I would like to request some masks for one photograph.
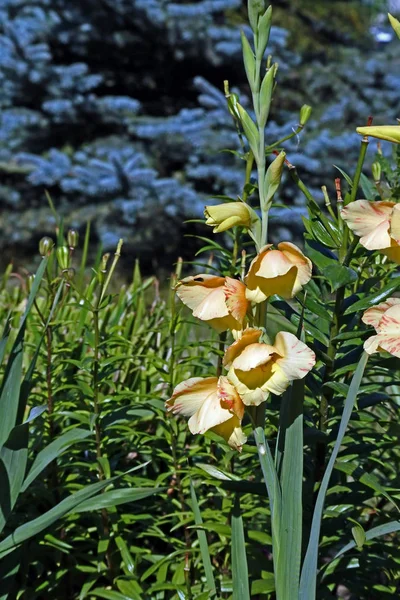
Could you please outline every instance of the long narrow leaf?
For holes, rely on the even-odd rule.
[[[309,541],[303,566],[301,575],[299,595],[299,600],[314,600],[316,592],[316,584],[319,542],[321,523],[325,498],[333,468],[344,436],[347,428],[356,399],[368,359],[368,355],[364,352],[353,376],[345,402],[337,438],[320,487],[318,494],[313,516]]]
[[[232,571],[233,593],[233,600],[250,600],[249,583],[247,562],[243,524],[241,513],[239,496],[236,494],[232,516]]]
[[[209,597],[213,597],[216,593],[216,589],[212,566],[210,556],[206,533],[204,530],[198,529],[197,532],[202,560],[207,582]],[[190,480],[190,490],[191,494],[192,508],[196,525],[202,525],[203,522],[194,486],[192,480]]]
[[[367,542],[377,537],[390,534],[395,532],[400,531],[400,521],[393,521],[388,523],[377,526],[365,532],[365,538]],[[335,555],[334,560],[338,558],[348,551],[356,547],[356,543],[354,540],[346,545]]]
[[[302,492],[303,470],[303,413],[304,381],[296,381],[286,393],[283,401],[284,405],[283,409],[284,413],[281,426],[284,430],[284,448],[282,460],[281,487],[282,493],[279,529],[280,533],[279,555],[274,559],[277,595],[279,599],[298,598],[301,556],[302,528]]]
[[[23,344],[26,320],[32,306],[47,264],[47,259],[43,259],[35,276],[31,291],[29,295],[26,308],[14,343],[11,349],[10,354],[5,372],[0,394],[0,448],[5,443],[16,422],[18,412],[22,370],[23,348]]]

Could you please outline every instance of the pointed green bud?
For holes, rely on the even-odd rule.
[[[246,74],[250,87],[253,93],[257,91],[256,89],[255,72],[256,71],[255,64],[255,58],[249,42],[246,37],[242,30],[241,32],[241,40],[242,44],[243,58]]]
[[[78,246],[79,236],[78,231],[74,229],[69,229],[67,237],[68,245],[70,249],[74,249]]]
[[[227,100],[228,109],[230,113],[234,119],[240,121],[240,115],[237,106],[239,99],[238,95],[230,92],[229,87],[229,83],[226,79],[224,82],[224,90],[225,96]]]
[[[272,6],[269,6],[268,8],[258,21],[257,31],[258,33],[256,41],[256,55],[257,59],[261,61],[264,55],[264,53],[268,44],[270,34],[272,19]]]
[[[110,255],[111,254],[107,253],[103,255],[98,273],[97,275],[99,283],[103,283],[105,281],[105,277],[107,270],[107,265]]]
[[[239,115],[239,119],[242,126],[250,147],[254,155],[257,164],[260,160],[259,151],[259,145],[260,141],[259,134],[257,127],[249,115],[243,107],[237,102],[237,107]]]
[[[394,143],[400,143],[400,125],[385,125],[383,126],[372,126],[358,127],[356,130],[358,134],[365,136],[369,136],[388,141]]]
[[[39,252],[42,257],[44,257],[48,255],[51,251],[54,245],[53,241],[50,237],[46,236],[41,239],[39,243]]]
[[[276,69],[276,65],[273,65],[267,72],[264,77],[261,85],[260,94],[259,122],[260,127],[264,129],[269,115],[270,107],[274,85]]]
[[[32,288],[35,277],[35,276],[36,275],[32,274],[28,276],[26,282],[27,292],[30,293]]]
[[[60,267],[63,271],[69,268],[70,262],[70,255],[69,248],[66,246],[59,246],[61,247],[57,247],[56,252],[57,260]]]
[[[399,20],[394,17],[389,13],[388,12],[388,17],[391,25],[398,38],[400,39],[400,24]]]
[[[63,272],[62,273],[66,281],[72,281],[75,275],[75,269],[71,268],[70,268],[63,270]]]
[[[248,0],[248,14],[250,25],[254,33],[257,33],[257,28],[259,17],[264,13],[266,8],[266,4],[265,0]]]
[[[264,198],[265,204],[262,208],[262,210],[267,210],[270,208],[274,194],[275,194],[280,184],[285,160],[286,156],[286,152],[282,151],[269,166],[265,176],[264,185]]]
[[[372,175],[375,182],[380,182],[381,178],[381,164],[377,161],[373,163],[371,168],[372,172]]]
[[[311,115],[312,111],[312,110],[311,106],[305,104],[301,107],[300,112],[300,120],[299,122],[300,126],[304,127],[308,121]]]

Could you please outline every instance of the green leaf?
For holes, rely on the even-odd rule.
[[[136,600],[136,598],[132,597],[116,591],[100,588],[96,588],[90,591],[90,595],[107,600]]]
[[[201,556],[205,573],[208,590],[211,598],[216,594],[216,587],[213,572],[210,556],[206,533],[200,529],[197,529],[197,535],[199,542]],[[190,479],[190,487],[192,506],[193,513],[196,525],[202,525],[203,522],[195,490],[192,479]]]
[[[275,591],[275,583],[274,574],[270,573],[268,578],[255,580],[252,584],[251,589],[251,593],[253,597],[260,594],[267,594],[271,593]]]
[[[335,462],[338,455],[357,396],[368,359],[368,355],[364,352],[360,360],[351,382],[345,402],[342,416],[336,441],[322,480],[318,494],[314,510],[309,540],[301,574],[299,594],[299,600],[315,600],[318,554],[320,531],[325,499],[330,479]]]
[[[303,415],[304,381],[300,380],[294,382],[282,397],[280,424],[276,456],[281,461],[277,465],[277,470],[280,475],[281,491],[281,506],[279,528],[279,549],[273,548],[276,555],[274,559],[275,569],[275,584],[278,598],[298,598],[301,555],[302,529],[302,493],[303,471]]]
[[[373,294],[363,298],[351,305],[344,311],[344,315],[351,314],[358,311],[363,311],[387,299],[394,292],[399,288],[400,284],[400,277],[395,277],[392,281],[377,292]]]
[[[0,413],[2,416],[0,420],[0,447],[5,443],[16,422],[19,406],[21,379],[22,373],[23,343],[25,331],[26,320],[29,313],[38,290],[47,264],[47,259],[43,259],[35,276],[21,324],[14,343],[11,349],[1,388],[0,397]]]
[[[243,523],[241,513],[239,496],[236,494],[232,515],[232,548],[231,546],[232,559],[233,600],[250,600],[249,585],[249,581]]]
[[[8,439],[0,451],[0,532],[2,532],[9,516],[18,498],[25,474],[28,455],[28,446],[29,426],[27,423],[13,428]]]
[[[74,513],[80,505],[100,492],[111,483],[126,475],[122,474],[110,479],[91,484],[64,499],[54,507],[40,516],[32,520],[25,523],[19,527],[10,535],[0,542],[0,560],[15,548],[28,539],[36,536],[54,523],[68,514]]]
[[[372,201],[375,199],[376,195],[376,189],[375,187],[371,182],[364,174],[365,173],[361,173],[360,180],[361,189],[362,189],[365,199]]]
[[[103,493],[97,497],[82,502],[73,510],[76,513],[99,510],[112,507],[129,502],[134,502],[158,493],[166,492],[166,488],[121,488],[109,491]],[[109,478],[107,482],[111,482]]]
[[[354,539],[357,547],[357,549],[361,550],[366,540],[366,536],[363,527],[352,519],[348,519],[354,523],[355,523],[351,530]]]
[[[399,510],[399,508],[396,502],[393,498],[379,482],[374,475],[367,473],[358,465],[352,461],[347,462],[341,461],[337,461],[335,465],[335,469],[345,473],[355,479],[359,481],[368,487],[387,498],[389,502],[393,503],[395,507]]]
[[[241,105],[237,102],[237,107],[240,117],[240,119],[244,132],[255,158],[259,160],[259,146],[260,140],[258,130],[255,124],[249,115]]]
[[[251,89],[253,93],[256,92],[255,81],[255,73],[256,69],[255,58],[249,42],[246,37],[243,31],[241,31],[241,37],[243,57],[244,64],[247,78]]]
[[[24,492],[39,474],[55,459],[59,456],[71,446],[76,443],[84,440],[92,434],[90,431],[78,428],[74,428],[61,435],[38,453],[23,484],[21,491]]]
[[[369,530],[365,532],[365,541],[371,541],[377,537],[391,534],[400,531],[400,521],[393,521],[388,523],[380,525]],[[334,557],[334,560],[341,556],[348,551],[356,547],[356,542],[352,541],[343,547]]]
[[[325,268],[322,273],[328,280],[331,286],[331,291],[333,292],[346,285],[353,282],[357,281],[358,277],[357,273],[352,269],[339,264],[334,265],[330,265]]]

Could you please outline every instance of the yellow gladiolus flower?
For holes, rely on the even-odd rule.
[[[341,212],[342,217],[346,222],[348,226],[356,235],[360,236],[360,242],[367,250],[377,250],[386,255],[395,262],[400,262],[400,205],[390,201],[377,201],[357,200],[347,205]]]
[[[244,405],[233,385],[228,381],[227,377],[222,377],[197,378],[191,378],[181,383],[175,388],[171,397],[166,403],[167,409],[174,414],[189,417],[188,426],[192,434],[205,433],[208,429],[223,437],[230,446],[240,451],[247,438],[240,427],[244,412]]]
[[[241,330],[246,316],[247,309],[249,304],[245,292],[245,285],[241,282],[229,277],[222,277],[205,274],[184,278],[177,286],[177,294],[181,301],[192,310],[194,316],[206,322],[218,331],[233,330]]]
[[[246,329],[242,337],[233,343],[226,351],[224,361],[225,367],[230,367],[227,377],[234,386],[245,405],[258,405],[267,400],[270,393],[280,395],[284,393],[291,381],[303,378],[311,370],[315,363],[315,353],[310,349],[293,334],[286,332],[281,332],[277,334],[273,345],[263,344],[258,341],[262,333],[259,329]]]
[[[291,243],[287,242],[278,243],[277,249],[273,249],[272,245],[268,245],[261,249],[259,253],[251,263],[245,282],[247,287],[246,292],[246,297],[251,301],[259,303],[264,301],[268,297],[276,294],[286,298],[290,298],[297,294],[306,283],[310,280],[312,271],[312,263],[301,251],[298,247]]]
[[[258,216],[248,205],[240,201],[214,205],[205,207],[204,213],[206,217],[206,225],[214,227],[213,232],[216,233],[222,232],[235,226],[240,226],[250,229],[253,221],[258,220]]]
[[[364,348],[367,353],[372,354],[381,351],[385,351],[395,356],[400,358],[400,298],[393,297],[378,305],[367,310],[362,317],[363,322],[374,327],[377,333],[377,335],[371,337],[365,341]]]
[[[356,130],[358,134],[365,136],[369,136],[388,141],[394,143],[400,143],[400,125],[384,125],[382,126],[372,126],[358,127]]]

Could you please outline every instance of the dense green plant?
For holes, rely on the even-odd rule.
[[[90,229],[89,225],[79,257],[77,234],[59,222],[54,240],[45,237],[40,244],[41,262],[34,278],[6,270],[0,282],[0,318],[5,327],[0,346],[1,363],[0,540],[0,599],[205,600],[209,598],[307,600],[350,596],[364,600],[397,597],[399,568],[398,532],[399,464],[398,435],[398,357],[374,353],[367,364],[362,344],[375,332],[360,319],[367,310],[394,296],[400,284],[395,265],[399,166],[378,154],[371,181],[361,172],[369,140],[362,137],[359,162],[350,176],[347,165],[339,165],[341,176],[336,182],[335,198],[324,188],[326,207],[319,206],[284,152],[286,139],[266,140],[264,131],[278,67],[264,58],[272,12],[255,0],[249,3],[255,48],[242,36],[246,70],[253,98],[253,114],[225,84],[228,108],[240,134],[244,172],[241,199],[218,198],[219,205],[206,207],[206,223],[226,237],[209,239],[191,267],[201,274],[181,280],[180,260],[166,292],[155,278],[143,279],[136,263],[130,281],[123,285],[117,276],[118,262],[123,247],[121,241],[113,257],[100,252],[91,272],[87,263]],[[224,370],[223,357],[227,346],[232,344],[231,327],[239,340],[244,324],[260,331],[265,350],[281,332],[300,339],[298,347],[315,365],[304,379],[295,379],[283,395],[270,395],[266,402],[244,409],[232,388],[232,381],[242,396],[252,382],[242,374]],[[166,413],[164,401],[174,410],[182,381],[209,376],[220,379],[227,394],[221,407],[225,421],[202,436],[192,437],[185,422]],[[262,249],[274,224],[268,210],[277,197],[284,168],[307,199],[308,213],[303,251],[284,245],[275,250]],[[243,280],[253,258],[267,260],[270,252],[280,257],[270,282]],[[373,210],[371,232],[360,232],[351,216],[351,206]],[[194,309],[192,292],[195,287],[215,290],[210,301]],[[386,139],[399,130],[371,128],[366,133]],[[288,278],[278,272],[293,254],[297,260]],[[311,109],[304,105],[294,137],[305,125]],[[198,321],[175,298],[174,289],[202,320]],[[208,413],[191,430],[210,425]],[[372,205],[382,209],[386,218],[378,222]],[[300,289],[292,289],[299,270],[303,268]],[[275,347],[273,357],[275,372],[280,348]],[[202,321],[214,321],[217,333]],[[313,264],[313,278],[308,280],[310,260]],[[377,251],[366,251],[365,245],[375,245]],[[382,234],[376,246],[375,228]],[[215,389],[207,398],[215,404]],[[231,300],[239,295],[239,307]]]

